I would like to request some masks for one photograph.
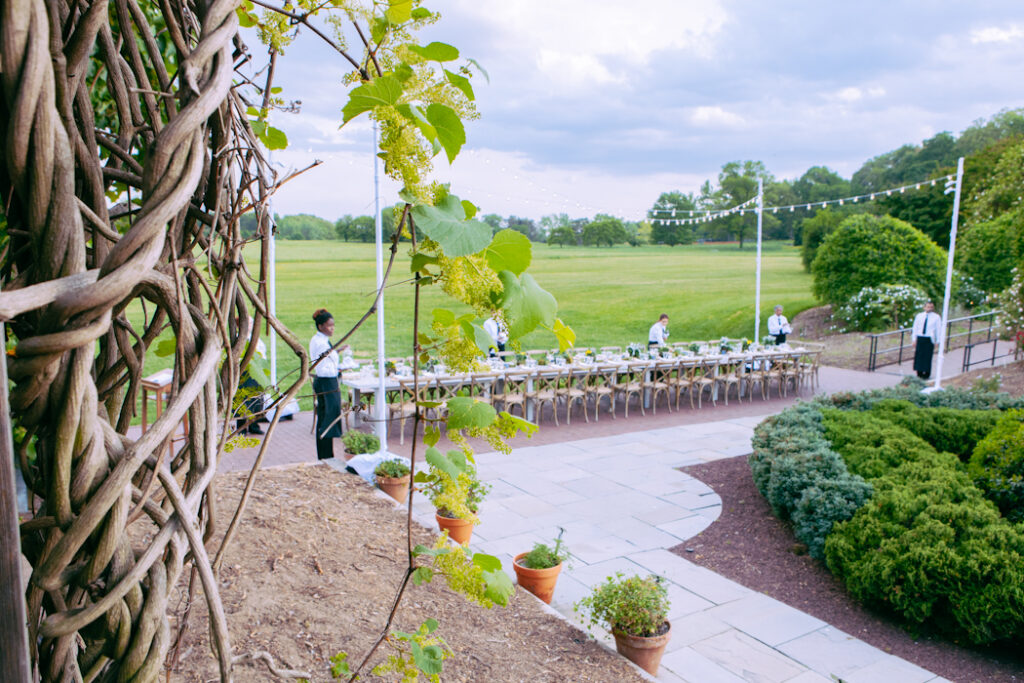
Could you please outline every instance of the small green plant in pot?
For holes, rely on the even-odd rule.
[[[615,577],[607,577],[605,582],[594,587],[590,595],[576,603],[575,609],[588,615],[590,627],[603,623],[615,637],[617,651],[651,674],[656,675],[665,648],[670,638],[671,630],[667,617],[670,606],[666,589],[661,578],[653,575],[646,577],[635,576],[627,577],[618,572]]]
[[[562,529],[555,540],[553,548],[543,543],[536,543],[531,551],[517,555],[514,559],[513,567],[517,576],[519,585],[546,603],[550,604],[559,573],[563,562],[568,559],[569,553],[562,543]]]
[[[462,451],[452,449],[445,455],[432,446],[426,450],[425,459],[429,466],[428,472],[417,472],[413,480],[437,509],[436,518],[440,527],[449,531],[449,537],[463,545],[469,542],[473,526],[478,520],[476,513],[481,503],[491,487],[479,480],[474,464],[468,460]]]
[[[378,487],[401,504],[408,499],[409,489],[411,476],[409,467],[401,460],[385,460],[378,464],[374,471]]]
[[[374,453],[378,451],[380,447],[380,443],[379,438],[375,435],[354,430],[350,430],[342,436],[342,440],[344,447],[345,453],[352,455],[367,453]]]

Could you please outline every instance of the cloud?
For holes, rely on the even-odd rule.
[[[851,103],[870,98],[878,98],[886,95],[886,90],[884,87],[876,86],[864,88],[850,86],[841,89],[833,94],[826,96],[828,99],[837,100],[846,103]]]
[[[699,106],[692,110],[688,118],[692,124],[703,127],[718,128],[735,128],[745,126],[745,121],[743,117],[737,114],[727,111],[719,106]]]
[[[625,73],[613,74],[594,54],[578,54],[544,49],[539,52],[536,62],[537,69],[548,77],[548,86],[567,87],[576,90],[595,85],[607,85],[625,82]]]
[[[993,26],[972,30],[970,34],[970,43],[975,44],[998,43],[1006,43],[1021,40],[1024,36],[1024,27],[1016,24],[1010,24],[1009,26],[1001,27]]]

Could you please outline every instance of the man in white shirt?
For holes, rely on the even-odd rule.
[[[491,338],[498,352],[504,352],[506,344],[509,338],[507,330],[503,322],[500,322],[492,316],[483,322],[483,328]],[[491,354],[494,355],[494,350],[492,349]]]
[[[774,315],[770,316],[767,322],[769,334],[775,337],[776,344],[784,344],[786,341],[786,335],[792,332],[791,327],[786,317],[782,313],[784,308],[780,305],[774,306]]]
[[[648,349],[657,346],[661,346],[665,344],[669,335],[667,328],[669,317],[667,314],[661,314],[657,322],[652,325],[649,332]]]
[[[940,315],[934,312],[934,303],[929,301],[925,305],[924,310],[915,317],[912,329],[912,337],[915,343],[915,351],[913,367],[919,378],[926,379],[930,378],[934,348],[939,340],[939,334],[942,323],[942,319]]]

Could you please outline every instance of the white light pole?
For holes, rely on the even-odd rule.
[[[384,275],[382,221],[380,205],[379,170],[379,159],[377,155],[378,126],[375,120],[373,126],[374,192],[375,227],[377,300],[376,304],[378,367],[378,384],[376,398],[376,423],[375,430],[380,442],[380,454],[387,454],[387,409],[386,390],[384,306],[383,285]]]
[[[946,195],[953,189],[954,193],[954,200],[952,213],[951,226],[942,314],[942,323],[940,330],[936,379],[932,391],[941,389],[945,345],[947,332],[953,270],[958,223],[958,215],[960,203],[964,161],[964,157],[959,157],[955,185],[951,189],[947,184]]]
[[[756,271],[755,306],[755,322],[753,343],[759,343],[760,338],[759,333],[759,319],[761,287],[762,245],[763,205],[763,179],[759,177],[758,182],[757,213],[757,238]]]

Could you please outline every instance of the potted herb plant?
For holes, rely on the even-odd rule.
[[[375,435],[355,430],[349,430],[342,437],[345,453],[351,456],[364,453],[376,453],[380,448],[380,443],[379,438]]]
[[[404,503],[408,500],[410,481],[410,468],[402,460],[385,460],[378,464],[374,471],[377,486],[388,495],[400,503]]]
[[[558,577],[563,563],[569,558],[569,551],[562,545],[561,532],[554,542],[554,548],[542,543],[536,543],[531,551],[522,553],[515,556],[513,566],[519,585],[546,603],[550,604]]]
[[[472,462],[468,461],[462,451],[451,449],[446,455],[431,446],[424,455],[429,467],[428,472],[417,472],[413,479],[437,509],[435,517],[441,530],[447,530],[451,539],[462,545],[469,544],[473,527],[478,521],[476,514],[481,503],[491,487],[479,480],[476,469]]]
[[[626,578],[620,572],[614,577],[607,577],[605,582],[594,587],[590,595],[585,597],[575,604],[575,609],[588,615],[590,626],[605,624],[614,635],[617,651],[651,674],[656,675],[663,654],[671,635],[671,626],[667,618],[670,605],[666,588],[659,577],[652,575],[647,577],[633,576]]]

